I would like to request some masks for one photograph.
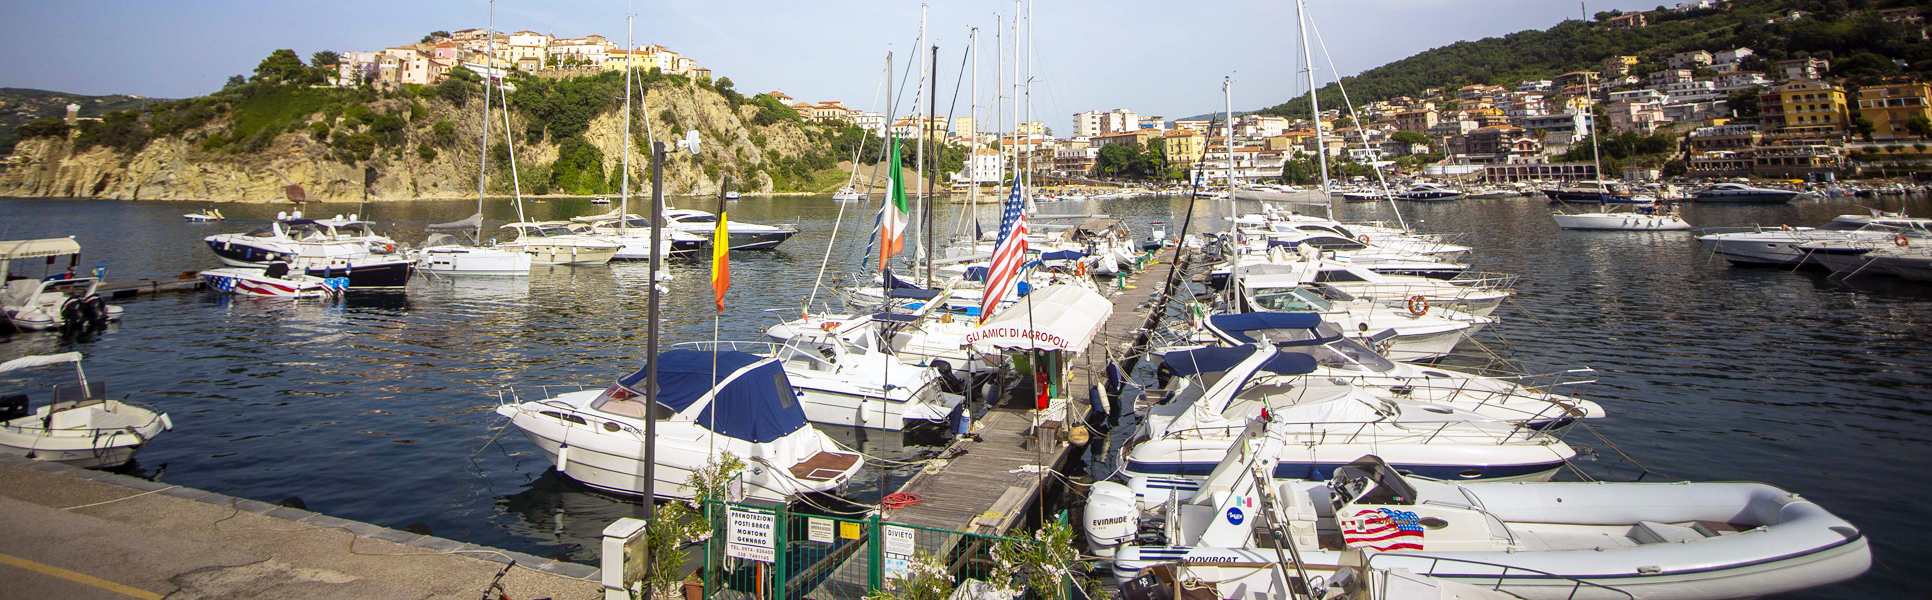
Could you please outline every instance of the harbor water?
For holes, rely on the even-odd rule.
[[[643,262],[602,267],[539,267],[528,277],[418,280],[405,292],[353,293],[340,303],[255,300],[202,292],[123,300],[125,321],[95,335],[17,334],[0,344],[0,360],[66,351],[84,351],[89,378],[107,382],[108,393],[167,410],[177,427],[141,452],[136,472],[162,481],[270,502],[299,496],[311,511],[393,527],[422,522],[440,537],[593,563],[602,526],[635,510],[635,500],[593,492],[556,474],[544,456],[490,411],[500,396],[533,399],[556,387],[601,386],[640,366],[645,347],[647,276]],[[1711,257],[1685,232],[1582,232],[1557,230],[1541,198],[1500,198],[1401,206],[1410,225],[1473,247],[1478,270],[1519,274],[1518,294],[1479,338],[1486,347],[1539,371],[1591,367],[1598,382],[1578,389],[1611,413],[1591,424],[1609,444],[1576,430],[1569,439],[1596,450],[1579,468],[1594,478],[1764,481],[1804,495],[1864,529],[1881,564],[1855,582],[1799,594],[1806,598],[1903,597],[1928,587],[1894,575],[1932,571],[1932,552],[1894,524],[1920,522],[1932,464],[1932,285],[1871,277],[1837,283],[1822,273],[1733,268]],[[878,206],[811,197],[746,198],[729,205],[732,220],[796,224],[802,232],[776,251],[732,253],[733,286],[722,316],[712,307],[708,258],[671,260],[661,324],[664,342],[759,339],[767,325],[836,305],[828,286],[849,283],[860,268]],[[287,206],[101,201],[0,199],[0,240],[75,235],[83,249],[81,269],[104,265],[109,279],[166,278],[219,265],[201,237],[258,227]],[[1816,225],[1865,205],[1932,215],[1932,198],[1807,200],[1771,206],[1689,205],[1685,217],[1697,226]],[[1142,236],[1153,219],[1177,230],[1191,201],[1176,196],[1043,204],[1042,213],[1110,213]],[[473,201],[364,205],[362,215],[402,242],[421,242],[423,225],[468,217]],[[935,448],[837,430],[835,436],[882,458],[907,461]],[[609,209],[577,198],[526,205],[532,219],[565,218]],[[851,494],[873,498],[916,466],[871,467]],[[1227,201],[1198,201],[1194,231],[1226,227]],[[1396,219],[1387,205],[1338,205],[1341,219]],[[217,205],[231,220],[207,224],[184,223],[179,215]],[[945,238],[959,220],[959,206],[941,204],[935,230]],[[509,201],[495,201],[485,216],[497,224],[516,218]],[[0,390],[53,381],[41,375],[0,379]],[[357,212],[353,204],[310,207],[310,217]],[[676,206],[716,210],[715,199],[676,199]],[[998,215],[985,206],[979,219],[990,228]]]

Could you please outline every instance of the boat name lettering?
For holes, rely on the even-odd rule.
[[[975,331],[967,335],[966,340],[969,344],[978,342],[983,339],[1004,338],[1012,338],[1023,339],[1046,343],[1058,348],[1068,348],[1069,346],[1065,339],[1057,335],[1046,332],[1013,328],[994,328]]]

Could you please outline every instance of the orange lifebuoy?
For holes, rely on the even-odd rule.
[[[1893,240],[1896,246],[1903,248],[1910,246],[1910,240],[1905,234],[1897,234]]]
[[[1366,234],[1358,235],[1358,241],[1364,244],[1368,244],[1371,242],[1371,238]]]
[[[1087,265],[1083,262],[1081,263],[1076,263],[1075,274],[1079,276],[1087,276]]]
[[[1409,298],[1406,303],[1406,308],[1412,315],[1419,316],[1425,315],[1429,308],[1429,302],[1427,298],[1421,295],[1417,295]]]
[[[822,324],[821,329],[825,332],[832,332],[840,327],[841,323],[829,321]]]

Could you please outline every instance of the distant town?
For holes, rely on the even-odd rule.
[[[1255,113],[1235,116],[1231,129],[1217,119],[1168,120],[1123,108],[1075,113],[1069,135],[1057,138],[1038,120],[1006,133],[984,132],[974,117],[908,115],[893,119],[889,129],[901,138],[940,137],[942,143],[972,148],[962,170],[950,174],[953,185],[998,183],[1018,160],[1065,177],[1103,177],[1100,155],[1108,145],[1161,150],[1168,178],[1224,182],[1230,171],[1241,180],[1277,180],[1291,161],[1312,161],[1317,151],[1336,161],[1412,169],[1431,176],[1468,176],[1494,182],[1605,177],[1647,180],[1663,175],[1657,165],[1630,165],[1621,173],[1597,173],[1594,162],[1561,160],[1574,143],[1585,142],[1601,121],[1608,134],[1654,134],[1673,124],[1689,130],[1680,146],[1684,157],[1675,176],[1802,178],[1845,170],[1849,151],[1879,153],[1932,135],[1932,86],[1918,80],[1864,86],[1849,98],[1845,87],[1829,78],[1830,61],[1816,57],[1766,62],[1749,47],[1704,49],[1661,56],[1611,56],[1593,70],[1573,71],[1547,79],[1424,89],[1418,97],[1403,96],[1320,113],[1321,140],[1311,120]],[[569,39],[527,30],[496,34],[470,29],[433,34],[420,43],[341,55],[335,84],[436,84],[458,66],[482,73],[639,69],[709,80],[712,70],[659,44],[626,49],[599,34]],[[884,136],[888,116],[847,107],[843,100],[800,101],[778,90],[765,93],[812,122],[853,125]],[[1599,18],[1599,28],[1640,28],[1648,26],[1645,12]],[[1926,30],[1918,9],[1881,10],[1883,19]],[[1676,5],[1679,12],[1712,8],[1722,1],[1704,0]],[[1804,20],[1809,14],[1793,10],[1775,20]],[[1854,99],[1861,117],[1850,115]]]

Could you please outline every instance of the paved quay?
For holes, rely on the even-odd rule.
[[[125,476],[12,457],[0,457],[0,600],[60,598],[89,599],[313,598],[422,599],[479,599],[507,563],[517,562],[502,578],[503,593],[515,600],[588,600],[602,596],[595,568],[369,525],[305,511]]]

